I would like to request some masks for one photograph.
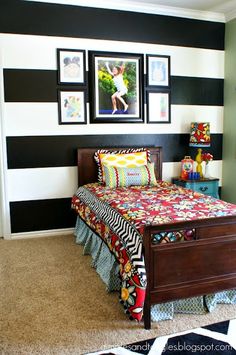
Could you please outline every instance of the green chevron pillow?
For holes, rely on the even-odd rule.
[[[127,168],[110,166],[103,165],[104,170],[105,184],[111,188],[123,187],[127,187],[133,185],[143,186],[148,185],[157,185],[154,168],[154,163],[149,163],[143,166],[131,168]]]

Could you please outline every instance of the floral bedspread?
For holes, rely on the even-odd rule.
[[[88,184],[78,189],[72,200],[72,206],[83,220],[105,241],[111,251],[115,256],[120,266],[121,288],[120,299],[124,306],[126,312],[133,318],[139,321],[142,319],[146,285],[146,277],[144,259],[142,251],[142,235],[145,225],[150,224],[156,224],[173,223],[177,221],[183,221],[231,215],[236,215],[236,205],[231,204],[163,181],[159,181],[157,186],[133,186],[126,188],[111,189],[98,183]]]

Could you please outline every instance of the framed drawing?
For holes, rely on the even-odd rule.
[[[90,110],[91,114],[91,123],[117,123],[144,122],[143,115],[143,55],[139,54],[112,53],[106,52],[95,52],[89,51],[90,83],[90,88],[91,106]]]
[[[147,123],[169,123],[171,122],[170,101],[170,92],[168,91],[164,92],[154,91],[148,91],[147,94]]]
[[[85,50],[65,49],[57,49],[58,76],[58,84],[68,84],[85,85]]]
[[[148,54],[146,58],[147,66],[147,85],[150,86],[154,86],[169,87],[170,85],[170,56],[149,55]]]
[[[58,93],[59,120],[59,124],[86,124],[86,112],[85,91],[83,90],[73,90],[75,91],[69,90],[59,90]]]

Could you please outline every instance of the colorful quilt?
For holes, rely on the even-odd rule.
[[[87,184],[79,188],[72,199],[72,206],[83,220],[105,241],[111,251],[115,256],[120,266],[121,287],[120,300],[131,319],[135,319],[139,321],[142,319],[146,285],[146,275],[144,259],[142,248],[142,234],[146,224],[155,224],[174,223],[178,221],[194,220],[199,219],[231,215],[236,215],[236,206],[190,190],[160,180],[156,186],[135,186],[112,189],[98,183]],[[156,236],[156,243],[174,242],[191,239],[194,234],[189,231],[181,231],[183,232],[165,234]]]

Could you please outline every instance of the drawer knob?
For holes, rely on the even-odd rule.
[[[200,187],[200,189],[203,193],[204,192],[208,190],[208,187],[206,186],[202,186],[204,187]]]

